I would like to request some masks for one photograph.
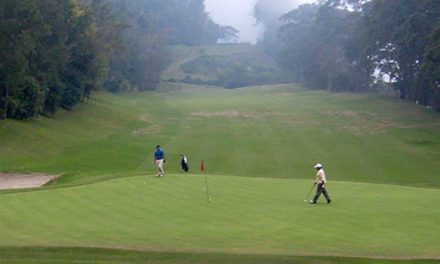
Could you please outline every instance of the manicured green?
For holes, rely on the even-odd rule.
[[[435,258],[440,250],[440,233],[438,205],[440,201],[440,191],[420,188],[358,183],[334,182],[328,185],[334,200],[332,204],[309,205],[303,202],[311,185],[310,181],[298,180],[220,176],[208,176],[208,188],[212,201],[207,203],[203,175],[172,174],[161,178],[146,175],[113,180],[84,186],[0,195],[0,229],[2,236],[0,247],[45,246],[124,248],[132,249],[174,252],[203,252],[296,255],[350,256],[359,257]]]

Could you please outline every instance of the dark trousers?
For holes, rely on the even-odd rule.
[[[329,195],[326,189],[325,184],[326,183],[320,183],[317,185],[317,189],[316,194],[313,199],[313,201],[315,204],[318,200],[321,194],[323,194],[327,201],[328,203],[331,200]]]

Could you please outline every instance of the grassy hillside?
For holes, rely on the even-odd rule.
[[[232,54],[240,54],[248,52],[249,49],[256,49],[252,46],[247,44],[239,45],[232,45],[224,44],[226,45],[202,46],[195,47],[179,46],[173,46],[169,47],[169,50],[171,58],[170,59],[172,62],[162,75],[162,79],[165,80],[173,79],[178,80],[184,79],[188,75],[194,78],[201,78],[205,79],[208,76],[202,75],[193,75],[185,73],[182,69],[181,66],[199,57],[204,55],[217,56],[228,56]]]
[[[298,179],[310,179],[313,175],[312,165],[316,162],[324,163],[331,180],[400,184],[414,186],[439,187],[440,164],[440,120],[437,115],[417,106],[372,94],[332,94],[320,91],[305,91],[293,86],[267,86],[234,90],[186,86],[177,84],[164,86],[162,91],[149,93],[119,96],[103,93],[95,95],[93,99],[71,113],[61,113],[54,120],[43,118],[28,122],[7,121],[1,123],[0,136],[0,165],[0,171],[34,171],[67,174],[58,184],[87,182],[122,176],[142,174],[153,174],[152,153],[156,144],[163,145],[168,155],[167,171],[179,172],[178,160],[181,153],[188,155],[192,169],[196,168],[201,160],[205,160],[211,174]]]
[[[286,83],[291,82],[291,76],[281,70],[276,64],[273,59],[264,52],[262,47],[246,44],[236,45],[238,44],[224,44],[220,45],[196,47],[189,47],[177,46],[170,48],[171,57],[174,62],[162,76],[162,81],[179,82],[193,84],[214,85],[228,88],[232,88],[256,85]]]

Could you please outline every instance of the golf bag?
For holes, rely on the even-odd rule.
[[[181,167],[184,172],[188,172],[189,168],[188,161],[186,157],[187,156],[182,155],[181,158]]]

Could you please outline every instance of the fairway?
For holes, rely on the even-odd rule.
[[[2,149],[9,151],[0,153],[0,170],[7,172],[38,172],[65,175],[57,184],[74,184],[87,183],[104,179],[154,172],[151,162],[155,144],[164,145],[169,165],[167,171],[174,173],[181,171],[178,165],[180,154],[186,154],[193,169],[197,168],[200,160],[208,162],[210,174],[256,177],[310,179],[314,176],[313,163],[322,162],[331,180],[383,183],[433,188],[440,187],[440,182],[435,175],[440,175],[440,121],[437,114],[427,111],[421,107],[375,94],[333,94],[321,91],[306,91],[294,85],[265,86],[233,90],[174,84],[164,85],[160,91],[119,96],[102,93],[72,113],[60,113],[56,120],[42,118],[28,123],[12,121],[3,122],[0,132]]]
[[[375,94],[332,94],[320,91],[307,91],[294,85],[261,86],[235,90],[176,84],[164,84],[159,91],[115,96],[107,93],[99,93],[72,113],[60,113],[53,119],[42,118],[29,122],[5,121],[0,126],[1,149],[0,172],[38,172],[64,175],[60,179],[39,190],[29,191],[1,191],[0,196],[0,259],[7,263],[25,262],[26,256],[40,254],[48,259],[56,259],[69,254],[83,254],[99,262],[114,254],[116,263],[142,263],[145,258],[151,258],[151,263],[244,263],[371,263],[407,263],[402,259],[436,259],[440,258],[439,193],[440,158],[440,122],[437,115],[420,107]],[[329,178],[328,188],[333,200],[332,204],[309,205],[303,202],[314,180],[316,162],[323,163]],[[164,147],[167,157],[165,178],[156,178],[151,156],[157,143]],[[201,160],[205,162],[211,202],[207,203],[203,174],[198,171]],[[180,153],[189,156],[190,174],[181,174],[179,166]]]

